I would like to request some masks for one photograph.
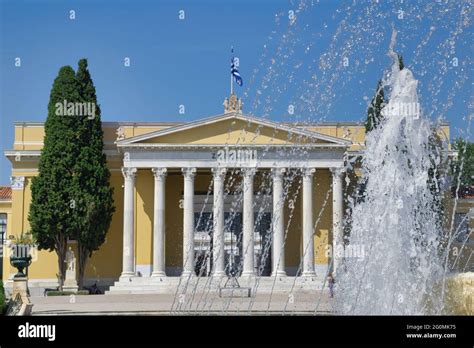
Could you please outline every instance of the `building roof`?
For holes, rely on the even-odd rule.
[[[230,112],[221,114],[183,124],[179,124],[175,126],[123,139],[116,142],[120,146],[130,145],[134,143],[174,133],[177,133],[181,131],[209,125],[228,120],[233,121],[238,120],[257,125],[281,130],[293,134],[305,136],[314,140],[322,140],[334,145],[343,146],[349,146],[351,141],[344,139],[312,131],[310,131],[299,128],[283,123],[278,123],[267,119],[259,118],[253,116],[235,112]]]
[[[151,121],[102,121],[102,125],[107,127],[128,126],[166,126],[168,127],[181,125],[193,122],[193,120],[183,122],[175,122],[171,121],[167,122],[159,121],[155,122]],[[306,122],[274,121],[275,122],[295,127],[309,127],[340,126],[344,127],[357,126],[364,126],[364,122],[360,121],[328,122],[327,121],[315,122],[310,121]],[[44,121],[15,121],[14,124],[16,126],[44,126]],[[439,126],[448,126],[451,124],[448,122],[441,122]],[[262,118],[260,119],[271,121],[271,119],[267,118]],[[255,115],[251,117],[257,118]]]
[[[0,186],[0,200],[7,200],[7,201],[12,199],[12,190],[10,186]]]

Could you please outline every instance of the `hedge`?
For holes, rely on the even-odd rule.
[[[46,292],[46,296],[60,296],[79,295],[89,295],[89,291],[87,290],[80,290],[76,292],[72,291],[48,291]]]
[[[6,298],[4,290],[3,281],[0,280],[0,315],[3,315],[5,311],[7,306],[6,302]]]

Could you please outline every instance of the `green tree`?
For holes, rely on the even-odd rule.
[[[467,190],[470,190],[473,185],[474,187],[474,143],[473,143],[461,138],[459,138],[454,141],[453,145],[453,149],[457,151],[458,154],[456,159],[452,162],[451,167],[452,179],[452,185],[453,189],[457,189],[458,185],[460,188],[460,194]]]
[[[81,103],[86,103],[96,109],[94,115],[89,114],[80,118],[80,150],[74,168],[75,175],[73,179],[73,186],[77,202],[76,211],[79,217],[76,236],[78,255],[78,285],[82,289],[85,269],[88,260],[97,249],[103,244],[115,210],[113,199],[113,190],[110,184],[110,173],[107,167],[106,155],[102,153],[104,149],[100,107],[97,103],[96,91],[88,69],[87,59],[80,59],[76,76]]]
[[[383,116],[381,112],[384,106],[386,105],[387,101],[385,97],[384,88],[382,80],[379,80],[377,86],[375,94],[368,108],[367,113],[367,118],[365,124],[366,133],[368,133],[374,129],[378,127],[382,120]],[[398,54],[399,68],[400,70],[404,69],[404,64],[402,56]]]
[[[432,211],[436,212],[437,220],[437,224],[436,228],[441,231],[444,219],[444,211],[443,198],[444,194],[443,189],[442,180],[446,172],[446,162],[443,155],[443,143],[438,133],[438,128],[433,126],[432,132],[428,140],[428,145],[430,166],[428,169],[428,177],[427,184],[432,196],[433,202]]]
[[[386,103],[383,86],[382,80],[379,80],[377,86],[376,92],[371,102],[367,111],[367,119],[365,123],[366,134],[378,127],[378,126],[382,120],[382,116],[381,112]]]
[[[5,313],[7,305],[3,282],[4,281],[0,280],[0,315],[2,315]]]
[[[402,70],[404,69],[404,65],[403,58],[400,54],[396,54],[398,55],[399,67],[399,69]]]
[[[71,184],[74,174],[73,170],[79,153],[77,126],[77,118],[68,116],[60,108],[61,104],[75,102],[79,99],[78,88],[74,70],[69,65],[60,69],[58,75],[53,84],[48,105],[48,116],[45,123],[45,131],[44,144],[39,162],[39,175],[33,178],[31,187],[32,199],[28,218],[31,226],[31,232],[40,250],[55,251],[58,257],[58,280],[60,289],[62,289],[65,277],[66,267],[65,259],[67,250],[67,240],[74,236],[77,223],[72,221],[75,217],[72,211],[73,207],[73,193],[71,189]]]

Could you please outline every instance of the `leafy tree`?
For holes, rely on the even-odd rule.
[[[432,211],[436,212],[437,220],[437,229],[441,231],[444,219],[444,212],[443,197],[445,188],[442,184],[444,175],[446,174],[446,163],[443,157],[443,144],[438,132],[438,128],[434,127],[428,140],[428,144],[430,165],[428,169],[428,177],[427,184],[433,199]]]
[[[460,188],[460,196],[466,191],[472,190],[471,187],[474,186],[474,143],[473,143],[461,138],[459,138],[454,141],[453,145],[453,149],[458,152],[458,155],[451,165],[452,179],[453,177],[452,184],[453,189],[457,189],[458,185]]]
[[[74,70],[69,65],[60,69],[58,75],[53,84],[48,105],[48,116],[45,123],[45,130],[44,145],[39,162],[39,176],[33,177],[31,186],[32,200],[28,217],[31,228],[31,232],[40,250],[55,251],[58,257],[58,278],[60,289],[62,289],[65,277],[66,269],[65,257],[66,257],[68,239],[74,236],[77,223],[73,222],[74,216],[71,211],[73,199],[73,193],[71,189],[71,184],[74,174],[74,168],[79,152],[77,128],[79,119],[64,114],[65,110],[60,111],[58,107],[65,102],[75,102],[79,99],[78,88]]]
[[[95,108],[95,114],[80,117],[79,135],[80,150],[74,168],[75,175],[73,179],[74,194],[77,201],[76,212],[80,218],[75,237],[78,249],[78,285],[82,289],[85,269],[87,261],[92,255],[103,244],[115,210],[113,199],[113,190],[110,184],[110,173],[107,167],[106,156],[103,152],[104,146],[100,107],[97,103],[96,91],[88,69],[87,59],[80,59],[76,76],[81,103],[88,103]]]

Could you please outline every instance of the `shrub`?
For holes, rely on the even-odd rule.
[[[6,298],[4,290],[3,282],[0,279],[0,315],[3,315],[6,309]]]
[[[48,291],[46,292],[46,296],[61,296],[80,295],[89,295],[89,291],[85,290],[80,290],[76,292],[72,291]]]

